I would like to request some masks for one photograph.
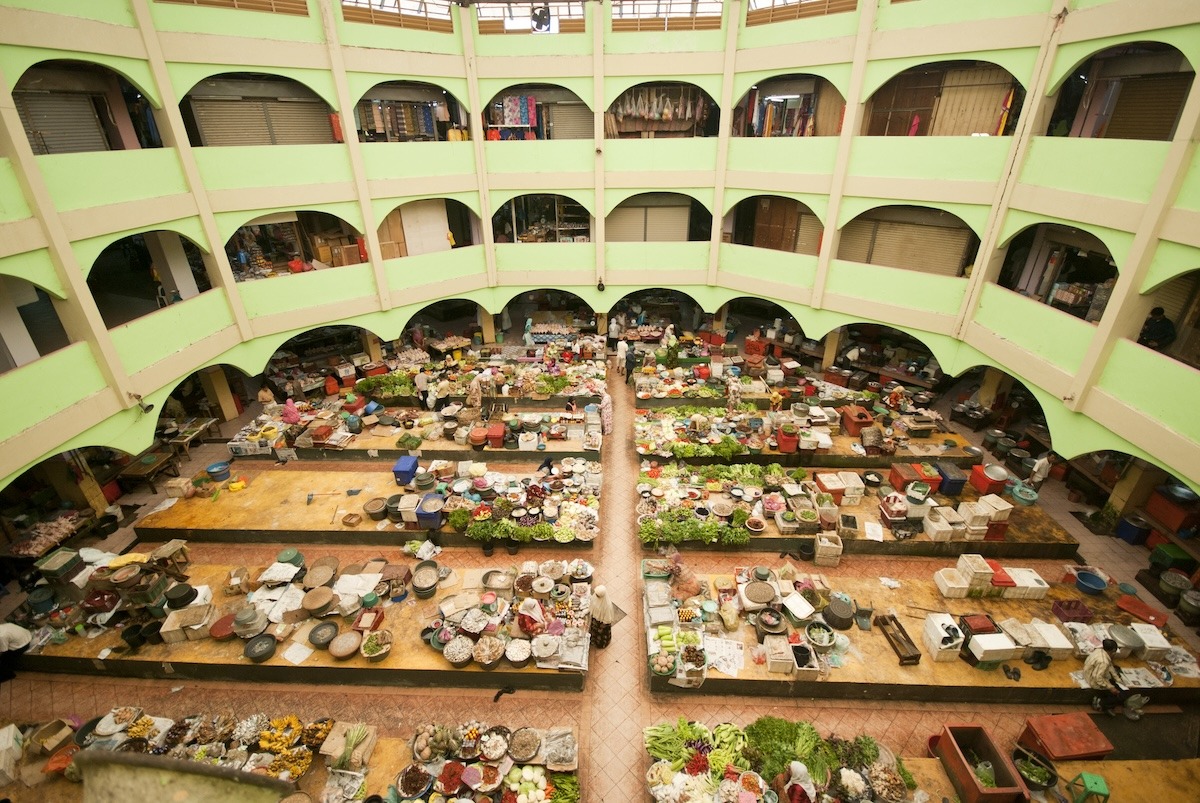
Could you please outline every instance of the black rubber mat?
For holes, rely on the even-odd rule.
[[[1200,712],[1158,714],[1146,713],[1140,721],[1132,721],[1119,714],[1115,718],[1102,714],[1093,714],[1091,718],[1113,745],[1115,750],[1106,758],[1117,760],[1190,759],[1200,757]]]

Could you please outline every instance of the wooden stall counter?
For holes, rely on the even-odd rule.
[[[257,665],[242,655],[247,642],[239,638],[221,642],[206,637],[174,643],[146,644],[132,651],[125,646],[118,629],[109,630],[94,638],[71,637],[62,645],[48,644],[37,654],[25,654],[20,665],[30,671],[135,677],[218,679],[260,682],[348,683],[352,684],[414,686],[455,686],[473,688],[491,688],[511,685],[517,688],[582,690],[584,679],[583,673],[538,668],[535,664],[517,670],[504,661],[496,670],[486,671],[473,662],[465,668],[455,668],[419,636],[422,629],[439,616],[439,602],[464,591],[462,578],[452,574],[432,599],[418,599],[412,592],[404,602],[385,605],[383,629],[392,631],[394,642],[388,656],[374,663],[358,654],[344,661],[335,660],[328,650],[311,648],[306,636],[319,620],[310,618],[278,645],[274,655]],[[228,596],[222,591],[233,565],[191,565],[188,580],[195,587],[206,585],[213,590],[214,617],[236,612],[248,603],[243,595]],[[336,621],[344,634],[354,622],[336,615],[320,621]],[[289,649],[298,646],[295,662],[288,659]],[[250,578],[258,578],[262,568],[250,570]]]

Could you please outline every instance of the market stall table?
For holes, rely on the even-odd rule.
[[[168,440],[177,456],[181,453],[184,459],[190,460],[190,447],[192,443],[202,436],[207,434],[211,435],[215,429],[219,437],[219,430],[215,426],[219,421],[215,418],[207,418],[205,419],[192,419],[178,428],[178,432]]]
[[[159,474],[166,472],[175,477],[179,477],[179,466],[178,455],[173,451],[152,451],[136,456],[118,475],[118,481],[126,491],[144,481],[149,486],[151,493],[158,494],[154,481]]]
[[[837,632],[848,637],[854,654],[839,667],[820,670],[820,679],[770,672],[767,664],[755,664],[750,653],[759,642],[755,629],[742,613],[736,630],[727,633],[717,624],[718,637],[740,644],[745,666],[733,677],[709,666],[703,683],[691,693],[802,696],[843,699],[875,698],[992,703],[1057,703],[1089,705],[1093,692],[1077,686],[1069,673],[1082,670],[1083,660],[1073,657],[1053,660],[1047,669],[1036,672],[1018,658],[1006,662],[1022,669],[1021,681],[1015,683],[998,669],[983,672],[962,660],[934,661],[921,641],[927,613],[942,610],[956,617],[985,612],[998,622],[1013,617],[1024,623],[1035,617],[1054,623],[1059,621],[1051,609],[1056,600],[1078,600],[1081,594],[1072,586],[1052,582],[1045,599],[944,599],[932,580],[904,579],[899,589],[889,590],[875,578],[862,578],[844,569],[811,569],[809,564],[795,564],[798,572],[820,571],[832,590],[845,593],[863,607],[871,607],[876,617],[892,611],[923,654],[918,664],[900,666],[895,652],[878,625],[865,632],[854,626]],[[1150,690],[1156,702],[1200,702],[1200,678],[1176,676],[1173,685]],[[1112,597],[1087,597],[1097,621],[1125,622]],[[699,577],[712,599],[719,599],[714,581],[734,582],[733,574]],[[651,673],[650,686],[653,691],[684,692],[665,677]],[[1125,658],[1123,666],[1141,666],[1141,662]],[[648,643],[653,644],[653,633],[647,631]],[[938,564],[930,560],[931,575]]]
[[[19,666],[27,671],[113,676],[118,677],[219,679],[249,682],[264,682],[486,688],[509,685],[524,689],[556,689],[579,690],[584,687],[584,672],[539,668],[533,663],[519,670],[504,662],[499,668],[488,671],[473,663],[461,669],[453,667],[421,638],[421,629],[439,616],[439,605],[447,598],[464,593],[464,569],[441,583],[434,598],[419,599],[411,592],[407,602],[385,606],[383,628],[391,630],[394,644],[387,656],[376,663],[358,655],[343,661],[335,660],[328,650],[315,650],[295,665],[284,655],[294,642],[308,648],[307,635],[318,620],[309,618],[262,663],[253,663],[242,656],[246,643],[239,637],[225,643],[208,638],[160,644],[147,644],[129,652],[118,630],[111,629],[94,638],[71,637],[63,644],[47,644],[40,653],[21,655]],[[188,580],[195,587],[206,585],[214,590],[214,621],[247,605],[245,596],[226,596],[222,591],[234,565],[191,565]],[[354,621],[335,617],[345,633]],[[251,568],[251,577],[258,577],[263,570]]]

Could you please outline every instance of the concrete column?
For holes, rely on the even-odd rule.
[[[824,352],[821,364],[822,370],[826,369],[835,364],[838,354],[842,337],[842,328],[837,328],[828,333],[824,339]]]
[[[1140,460],[1134,460],[1114,487],[1108,502],[1116,509],[1118,515],[1122,515],[1144,504],[1155,487],[1165,482],[1170,477],[1164,470]]]
[[[173,232],[167,231],[156,231],[143,234],[153,264],[169,298],[176,292],[183,301],[196,296],[199,292],[186,255],[181,237]]]
[[[37,297],[32,285],[25,282],[19,282],[9,277],[0,277],[0,336],[4,349],[0,353],[0,363],[10,363],[4,367],[10,369],[26,364],[38,359],[40,355],[19,313],[18,307],[36,301]]]
[[[477,309],[477,320],[481,330],[482,341],[486,344],[496,342],[496,335],[495,316],[487,312],[481,305]]]
[[[1007,374],[992,367],[986,367],[980,388],[976,395],[976,400],[983,408],[990,408],[998,395],[1011,389],[1013,378]]]
[[[201,383],[207,397],[215,406],[213,413],[222,421],[228,421],[234,419],[238,416],[238,409],[224,371],[218,365],[200,370],[198,373]]]
[[[382,362],[383,358],[382,347],[382,341],[370,332],[363,331],[361,336],[363,347],[363,351],[367,354],[370,361],[375,363]]]

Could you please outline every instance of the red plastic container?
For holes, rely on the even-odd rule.
[[[930,493],[937,493],[942,481],[942,477],[935,467],[930,473],[925,472],[920,463],[913,463],[911,465],[920,480],[930,485]]]
[[[846,434],[855,438],[859,437],[863,429],[873,426],[874,422],[873,416],[864,408],[858,405],[846,405],[841,408],[842,427]]]
[[[999,481],[988,478],[984,472],[984,466],[980,465],[976,465],[972,467],[970,478],[970,483],[981,495],[994,494],[1000,495],[1004,492],[1006,483],[1002,480]]]
[[[693,373],[696,378],[702,380],[706,380],[710,378],[711,371],[709,365],[705,364],[699,364],[693,367]]]
[[[504,444],[505,430],[505,425],[502,423],[493,423],[487,428],[489,446],[496,449],[503,448]]]
[[[798,434],[788,435],[781,430],[776,433],[776,437],[778,445],[778,451],[781,453],[795,453],[798,449],[798,442],[799,438]]]
[[[1155,489],[1148,499],[1145,506],[1146,514],[1175,532],[1200,523],[1200,508],[1196,504],[1186,505],[1177,502]]]
[[[1006,541],[1006,532],[1009,525],[1009,521],[993,521],[988,524],[986,533],[984,539],[986,541]]]
[[[920,480],[920,476],[911,464],[899,463],[893,463],[889,478],[889,483],[896,491],[903,491],[911,483]]]

